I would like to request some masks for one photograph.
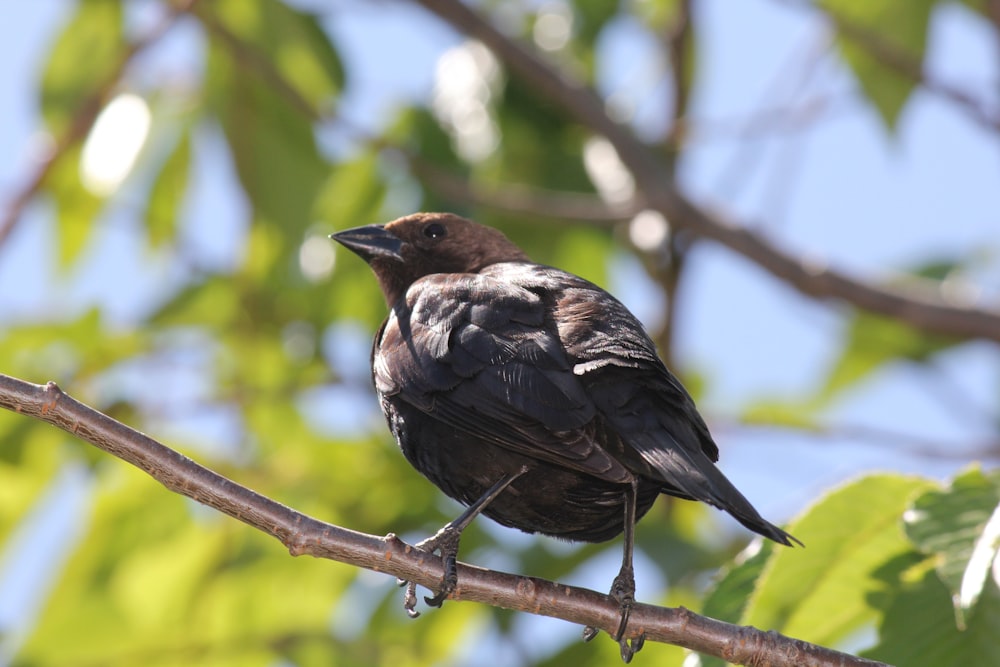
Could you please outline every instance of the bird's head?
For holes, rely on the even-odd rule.
[[[369,225],[335,233],[331,237],[365,260],[376,274],[389,306],[395,304],[413,282],[424,276],[439,273],[475,273],[492,264],[509,261],[527,261],[527,256],[499,231],[449,213],[418,213],[400,218],[384,225]]]

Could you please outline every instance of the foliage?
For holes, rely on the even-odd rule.
[[[554,226],[542,212],[508,213],[435,187],[419,175],[435,169],[482,193],[512,183],[591,196],[598,191],[582,159],[593,137],[513,76],[497,71],[480,97],[479,122],[496,134],[494,149],[471,157],[461,129],[436,109],[401,101],[375,136],[337,116],[341,99],[364,69],[343,59],[338,39],[297,2],[198,2],[175,20],[192,28],[202,70],[183,84],[145,80],[134,62],[121,88],[137,88],[152,111],[153,129],[121,191],[111,195],[89,191],[80,178],[80,146],[67,147],[42,184],[56,224],[51,234],[55,281],[92,272],[106,222],[127,200],[144,261],[161,269],[156,287],[143,291],[140,307],[123,322],[103,307],[57,308],[4,322],[0,337],[3,372],[34,381],[54,379],[78,398],[176,446],[239,481],[304,512],[363,532],[424,536],[452,517],[456,509],[413,472],[389,440],[369,385],[366,344],[386,310],[364,263],[334,256],[324,237],[335,229],[430,209],[454,210],[502,228],[534,257],[607,285],[610,266],[632,252],[612,224]],[[465,664],[481,644],[504,646],[524,665],[607,664],[618,656],[612,641],[581,645],[574,629],[540,645],[517,616],[490,608],[450,603],[412,623],[402,612],[394,582],[334,563],[293,559],[275,542],[165,491],[147,477],[41,424],[5,412],[0,415],[0,548],[30,551],[17,538],[71,470],[86,470],[88,503],[68,510],[85,526],[77,541],[67,540],[64,566],[54,566],[42,606],[17,635],[0,635],[0,665],[8,649],[13,665],[394,665]],[[639,528],[639,548],[670,587],[656,600],[639,583],[641,599],[692,607],[723,620],[747,623],[903,665],[992,665],[1000,661],[997,533],[1000,476],[970,467],[947,483],[893,473],[871,475],[824,493],[788,527],[808,548],[779,550],[767,543],[737,556],[739,538],[713,529],[708,509],[679,501],[659,503]],[[830,405],[894,363],[924,366],[964,342],[932,336],[879,315],[849,311],[839,352],[810,392],[794,399],[754,398],[740,407],[746,422],[817,431]],[[38,77],[40,114],[49,133],[60,137],[123,62],[132,33],[127,2],[80,0],[54,38]],[[868,3],[818,2],[834,19],[837,47],[868,102],[891,129],[919,83],[878,57],[864,42],[887,22],[898,28],[889,46],[920,65],[936,3],[884,0]],[[476,522],[463,540],[464,560],[563,581],[617,557],[619,545],[565,545],[503,532]],[[623,21],[646,36],[663,34],[677,21],[683,3],[667,0],[623,4],[576,0],[567,9],[577,20],[567,51],[591,84],[601,71],[596,45]],[[192,245],[192,228],[218,224],[214,212],[190,214],[210,151],[221,146],[239,197],[240,223],[228,233],[222,259]],[[911,273],[941,285],[964,262],[919,264]],[[686,655],[678,648],[649,645],[637,659],[679,666]],[[528,39],[544,7],[506,25]],[[467,44],[457,48],[466,65],[500,69]],[[696,91],[701,62],[691,46],[683,77]],[[351,140],[330,139],[330,127],[343,120]],[[664,136],[663,151],[681,151]]]

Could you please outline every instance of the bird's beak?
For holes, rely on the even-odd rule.
[[[388,258],[398,261],[403,261],[402,250],[403,242],[391,232],[385,229],[384,225],[370,225],[346,230],[332,234],[330,237],[361,257],[367,262],[378,257]]]

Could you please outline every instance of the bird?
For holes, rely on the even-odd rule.
[[[635,599],[633,556],[636,525],[661,494],[707,503],[728,513],[748,529],[787,547],[800,541],[762,517],[716,466],[720,452],[689,393],[663,363],[638,319],[616,297],[585,279],[557,268],[535,263],[500,231],[451,213],[415,213],[387,223],[355,227],[330,236],[363,259],[374,273],[390,311],[372,341],[372,378],[388,427],[407,461],[443,492],[466,506],[465,512],[416,547],[441,556],[445,570],[438,592],[424,602],[438,607],[457,585],[457,555],[461,533],[480,513],[505,526],[573,541],[603,542],[624,534],[623,559],[609,593],[619,604],[621,619],[615,637],[626,663],[642,647],[642,634],[627,640],[627,624]],[[403,606],[415,617],[415,584],[409,583]],[[598,631],[588,626],[583,638],[591,640]]]

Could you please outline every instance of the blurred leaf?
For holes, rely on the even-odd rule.
[[[193,283],[182,289],[151,316],[150,322],[161,327],[184,325],[196,325],[210,329],[222,329],[232,324],[237,318],[240,311],[240,297],[233,282],[225,277],[214,276],[200,282]]]
[[[330,112],[329,107],[344,86],[345,72],[337,52],[315,16],[277,0],[263,0],[253,3],[247,3],[236,0],[216,0],[211,6],[198,8],[200,12],[211,11],[211,21],[218,21],[229,36],[214,33],[216,38],[229,42],[233,37],[240,42],[237,47],[243,56],[251,60],[262,57],[284,80],[284,84],[290,85],[294,92],[308,102],[315,113]],[[259,69],[251,75],[268,77],[264,69]],[[253,66],[259,68],[268,66],[258,61]]]
[[[889,129],[894,128],[900,112],[918,81],[913,76],[919,76],[922,66],[930,17],[937,0],[869,0],[863,3],[850,0],[822,0],[818,5],[831,14],[838,29],[837,44],[845,61],[858,80],[865,95],[874,106]],[[893,61],[901,64],[894,67]]]
[[[820,404],[866,377],[873,371],[884,364],[895,360],[926,361],[936,353],[962,343],[961,339],[924,333],[897,320],[861,311],[854,311],[849,326],[842,351],[827,379],[825,385],[815,400]],[[949,259],[927,262],[908,272],[921,281],[944,281],[961,269],[966,262]],[[913,279],[907,276],[894,282],[902,286]]]
[[[785,427],[807,431],[820,430],[816,418],[816,414],[821,405],[818,401],[811,399],[804,401],[792,399],[786,402],[774,399],[768,398],[752,402],[745,407],[741,416],[743,422],[750,425],[775,426]]]
[[[754,544],[748,549],[748,553],[741,554],[741,559],[723,572],[705,599],[702,609],[702,613],[713,618],[731,623],[739,623],[754,590],[758,579],[761,575],[775,547],[775,543],[769,540],[760,540],[756,538]]]
[[[141,472],[115,461],[104,469],[88,533],[57,582],[42,618],[20,654],[21,664],[192,665],[274,665],[283,647],[293,645],[300,636],[329,637],[327,621],[330,608],[356,571],[321,559],[293,559],[277,541],[165,491]]]
[[[976,604],[985,583],[991,579],[991,569],[999,548],[995,515],[1000,501],[1000,471],[985,473],[977,466],[957,476],[946,489],[928,491],[914,500],[912,509],[905,514],[905,532],[916,547],[924,553],[933,556],[938,574],[948,588],[955,607],[960,628],[964,623],[965,613]],[[984,529],[991,524],[991,529],[988,534]]]
[[[932,483],[919,478],[888,474],[868,476],[828,493],[789,526],[788,530],[805,544],[805,548],[775,549],[759,581],[740,621],[827,646],[832,646],[877,617],[869,598],[883,587],[873,573],[887,561],[911,553],[912,547],[903,534],[900,517],[915,495],[932,487]]]
[[[381,205],[386,189],[378,169],[377,154],[368,152],[351,161],[339,164],[330,173],[320,192],[316,202],[315,214],[317,218],[331,222],[337,230],[377,222],[375,217]]]
[[[180,209],[183,202],[188,182],[191,163],[191,138],[189,128],[185,128],[160,170],[148,197],[145,216],[150,246],[154,249],[172,241],[175,237]]]
[[[775,547],[773,541],[756,538],[753,548],[757,549],[748,555],[741,554],[744,558],[724,571],[708,594],[700,613],[715,619],[735,624],[740,623],[757,583]],[[724,667],[728,662],[715,657],[695,653],[690,665],[685,663],[686,667]]]
[[[75,13],[63,29],[51,50],[41,76],[41,110],[50,131],[60,137],[67,129],[83,104],[91,98],[105,82],[118,64],[125,44],[123,30],[123,12],[120,0],[89,0],[75,3]]]
[[[95,229],[98,217],[104,205],[104,200],[92,194],[84,188],[79,175],[81,148],[77,146],[67,150],[61,160],[57,161],[46,177],[45,188],[47,192],[53,199],[56,210],[57,227],[55,245],[58,250],[57,258],[59,267],[65,269],[78,259]]]
[[[57,445],[67,438],[64,434],[48,425],[24,416],[3,410],[0,414],[0,554],[11,532],[25,517],[52,481],[65,461]]]
[[[337,59],[329,43],[322,35],[311,18],[275,0],[250,3],[226,0],[199,6],[201,12],[212,12],[206,19],[212,39],[209,53],[208,78],[209,97],[227,138],[239,178],[259,218],[281,230],[282,245],[274,249],[276,258],[296,250],[310,222],[314,200],[328,169],[317,148],[312,124],[318,101],[333,95],[340,88],[333,62]]]
[[[109,331],[99,310],[91,309],[81,314],[74,320],[34,325],[25,325],[8,329],[0,339],[0,357],[6,360],[5,372],[37,381],[55,377],[64,382],[76,375],[86,376],[98,373],[121,361],[142,353],[148,349],[150,342],[143,332],[133,330]]]
[[[863,379],[885,363],[897,360],[925,361],[938,352],[958,344],[960,340],[924,333],[896,320],[865,312],[856,311],[850,323],[843,349],[830,374],[821,393],[821,398],[828,399]]]

